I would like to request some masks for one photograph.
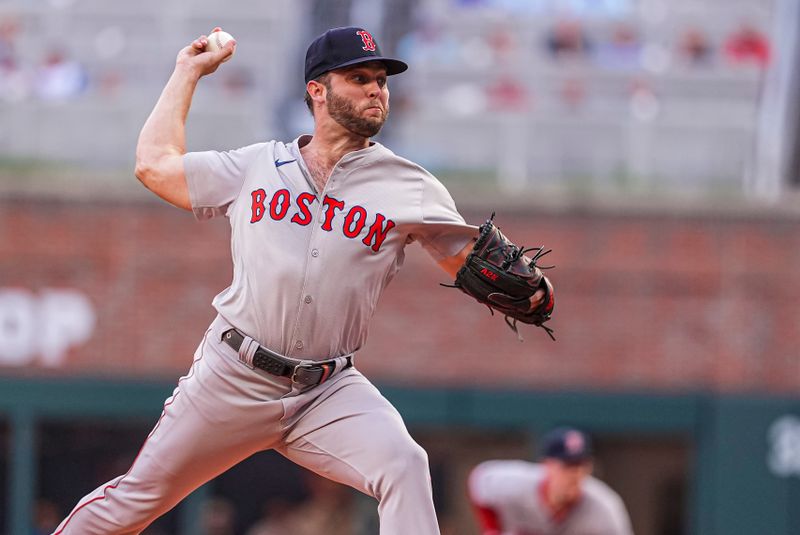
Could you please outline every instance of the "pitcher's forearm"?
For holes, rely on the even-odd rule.
[[[136,177],[150,190],[163,199],[183,209],[191,210],[190,197],[183,166],[183,156],[186,152],[185,126],[195,89],[200,78],[215,72],[221,62],[232,55],[235,49],[235,41],[231,40],[222,48],[212,52],[206,52],[207,36],[200,36],[178,53],[174,70],[140,133],[136,150]]]
[[[200,77],[194,70],[178,64],[143,127],[140,134],[136,152],[136,175],[143,185],[168,202],[183,209],[190,210],[191,206],[183,168],[182,156],[186,151],[185,126],[194,91]]]
[[[153,164],[152,160],[166,154],[183,155],[186,151],[185,124],[199,76],[193,69],[185,66],[177,65],[150,115],[144,125],[140,134],[137,149],[137,163],[141,161]]]

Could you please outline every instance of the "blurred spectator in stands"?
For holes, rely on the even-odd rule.
[[[486,41],[492,53],[495,63],[502,64],[507,64],[512,60],[517,44],[515,38],[515,34],[513,29],[504,24],[496,24],[486,36]]]
[[[678,43],[678,56],[682,63],[688,66],[697,67],[706,67],[710,66],[713,60],[713,48],[706,34],[698,28],[692,27],[684,31],[681,36]]]
[[[11,102],[23,100],[27,97],[29,90],[27,77],[21,67],[17,56],[16,41],[19,31],[19,23],[16,16],[0,14],[0,100]]]
[[[764,69],[770,61],[770,43],[768,38],[759,30],[748,23],[744,23],[726,39],[724,44],[725,56],[731,64],[738,65],[751,65]]]
[[[0,101],[12,102],[18,102],[24,100],[28,97],[30,91],[28,78],[25,73],[20,67],[15,58],[10,57],[0,58]]]
[[[518,80],[510,76],[502,76],[486,87],[488,110],[496,111],[525,112],[528,108],[528,95],[526,87]]]
[[[559,96],[562,103],[568,111],[575,112],[581,109],[585,103],[587,94],[586,82],[581,78],[571,77],[564,80],[559,89]]]
[[[642,50],[642,43],[636,29],[628,23],[620,22],[614,26],[609,39],[597,45],[595,55],[597,63],[603,67],[615,70],[631,70],[639,68]]]
[[[96,86],[100,94],[104,97],[113,99],[119,96],[125,85],[125,78],[122,73],[114,68],[110,68],[109,70],[104,70],[99,74]]]
[[[320,534],[331,535],[352,535],[355,521],[351,490],[347,487],[313,474],[309,472],[306,483],[309,493],[308,500],[293,506],[283,502],[274,502],[268,505],[263,518],[246,531],[246,535],[316,535]]]
[[[59,47],[53,47],[46,56],[43,62],[35,72],[34,81],[34,92],[41,100],[56,101],[67,100],[83,93],[88,86],[88,77],[84,68],[78,61],[68,58],[65,52]]]
[[[10,58],[16,58],[16,39],[19,32],[19,23],[17,18],[11,15],[7,15],[0,13],[0,61]]]
[[[239,97],[247,93],[253,88],[254,82],[252,72],[247,68],[234,66],[235,68],[229,69],[225,74],[222,80],[222,86],[228,97]]]
[[[629,87],[629,107],[631,115],[635,120],[643,122],[649,122],[655,120],[660,113],[661,109],[660,101],[650,81],[642,76],[631,80]]]
[[[593,48],[593,44],[586,33],[580,21],[571,19],[562,19],[555,24],[548,33],[546,39],[546,45],[551,57],[559,61],[575,59],[584,59],[590,54]]]
[[[31,535],[49,535],[54,532],[61,520],[62,514],[57,505],[49,500],[41,499],[34,504],[33,523],[33,527],[31,531]]]
[[[229,500],[219,497],[215,497],[204,503],[201,515],[201,522],[204,535],[234,535],[235,531],[235,509],[233,505]]]

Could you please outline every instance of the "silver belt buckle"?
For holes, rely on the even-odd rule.
[[[298,370],[302,368],[310,369],[317,365],[313,363],[299,363],[294,367],[293,372],[291,378],[292,383],[305,384],[300,382],[297,377]]]

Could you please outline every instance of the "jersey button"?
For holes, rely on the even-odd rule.
[[[308,295],[306,295],[304,299],[304,301],[307,305],[308,304],[312,303],[313,299],[312,296]]]
[[[316,257],[315,258],[319,256],[319,251],[316,249],[312,249],[311,253],[312,257]]]
[[[302,341],[300,340],[298,340],[295,344],[295,348],[299,350],[303,348],[304,345]]]

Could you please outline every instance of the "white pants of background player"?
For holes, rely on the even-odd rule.
[[[353,368],[342,371],[321,385],[302,392],[292,388],[288,380],[246,367],[234,350],[219,339],[230,326],[218,317],[212,324],[197,351],[191,368],[165,403],[163,413],[127,473],[104,484],[83,498],[53,534],[58,535],[136,535],[195,489],[256,452],[273,448],[294,462],[332,480],[349,485],[379,500],[380,535],[434,535],[439,533],[433,505],[427,453],[411,438],[398,412],[363,375]]]

